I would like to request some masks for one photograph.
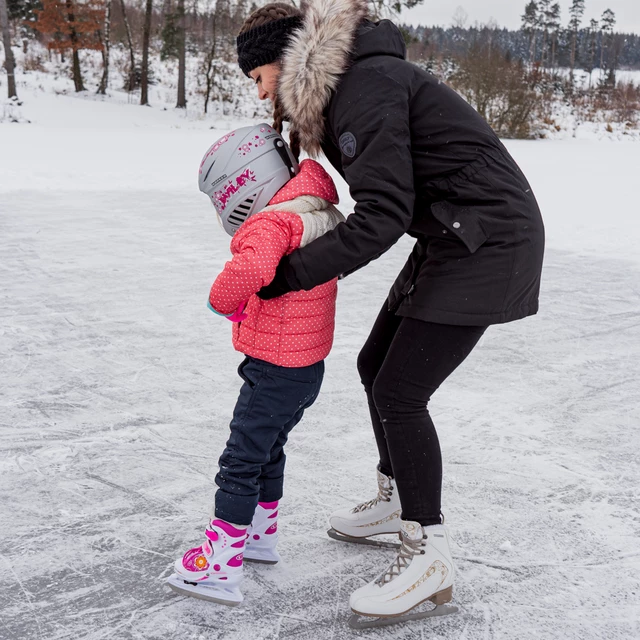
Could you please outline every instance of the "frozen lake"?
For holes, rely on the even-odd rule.
[[[458,570],[455,597],[459,615],[357,634],[347,629],[348,595],[392,561],[392,552],[336,543],[325,536],[329,512],[375,495],[375,448],[355,367],[356,355],[412,243],[404,241],[378,261],[341,283],[336,339],[320,398],[291,436],[280,530],[282,563],[275,567],[247,565],[243,605],[235,610],[177,596],[162,586],[175,558],[200,541],[214,492],[213,478],[240,383],[234,369],[243,357],[231,349],[229,325],[205,308],[209,286],[228,255],[228,241],[195,181],[200,156],[224,130],[211,131],[202,123],[185,123],[172,113],[154,111],[142,122],[139,108],[42,95],[33,108],[33,125],[0,124],[0,507],[0,639],[122,639],[301,640],[366,638],[452,640],[634,640],[640,637],[640,431],[640,224],[639,207],[640,144],[591,140],[507,143],[539,196],[549,236],[539,316],[489,330],[467,362],[434,397],[430,407],[442,441],[445,475],[443,501]],[[351,204],[343,184],[343,212]]]

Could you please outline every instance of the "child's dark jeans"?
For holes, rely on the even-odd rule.
[[[258,502],[272,502],[281,499],[283,492],[283,479],[286,456],[283,449],[291,430],[301,419],[305,410],[314,403],[319,393],[324,373],[324,361],[306,367],[296,368],[281,367],[247,356],[237,371],[244,381],[230,426],[231,434],[219,462],[219,472],[215,479],[218,486],[215,502],[215,517],[239,525],[250,525]]]

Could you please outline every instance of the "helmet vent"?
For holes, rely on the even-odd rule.
[[[251,212],[252,206],[258,194],[254,194],[254,195],[246,199],[241,203],[237,205],[233,211],[229,214],[228,219],[231,224],[238,227],[243,224]]]

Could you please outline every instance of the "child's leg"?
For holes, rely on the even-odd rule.
[[[286,456],[284,452],[284,447],[293,428],[299,423],[303,416],[305,410],[311,406],[316,398],[314,397],[306,406],[302,407],[294,416],[290,422],[283,427],[270,453],[270,458],[268,462],[262,466],[261,474],[259,478],[259,498],[260,502],[269,503],[279,501],[282,497],[283,493],[284,471],[286,460]]]
[[[285,459],[283,449],[289,433],[301,418],[304,410],[313,404],[319,392],[324,372],[324,362],[307,367],[297,368],[284,368],[248,357],[240,366],[239,373],[244,380],[231,424],[231,434],[220,460],[220,470],[215,479],[219,489],[216,494],[216,517],[238,525],[250,525],[262,490],[271,501],[281,498],[283,472]],[[263,478],[263,469],[268,469],[267,475]]]

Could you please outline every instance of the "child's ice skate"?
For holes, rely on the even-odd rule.
[[[180,559],[175,562],[175,572],[166,582],[171,589],[181,594],[230,606],[236,606],[244,600],[239,588],[242,577],[243,567],[243,555],[247,533],[245,528],[237,528],[222,520],[214,519],[204,532],[207,539],[202,546],[191,549]]]
[[[358,629],[382,626],[430,617],[445,615],[457,612],[457,606],[445,606],[452,598],[454,567],[449,546],[448,532],[444,525],[422,526],[417,522],[401,521],[401,544],[397,558],[385,572],[372,582],[355,591],[350,597],[350,606],[354,614],[349,621],[350,627]],[[437,606],[425,612],[408,613],[428,600]],[[363,620],[359,616],[375,618],[374,620]]]
[[[401,544],[372,539],[372,535],[391,534],[399,535],[401,523],[401,507],[395,481],[377,470],[378,494],[376,498],[352,508],[347,508],[336,511],[330,517],[331,529],[327,532],[331,538],[341,541],[384,547],[399,548]]]
[[[278,501],[268,503],[260,502],[257,507],[252,522],[247,531],[247,538],[244,556],[244,560],[254,562],[268,564],[275,564],[281,559],[276,549],[278,538],[277,526],[278,512]]]

